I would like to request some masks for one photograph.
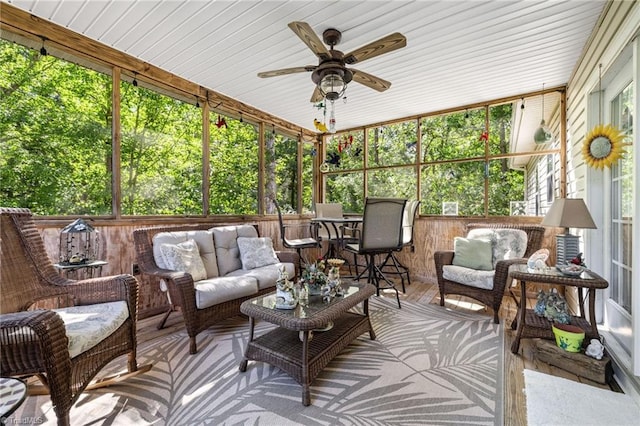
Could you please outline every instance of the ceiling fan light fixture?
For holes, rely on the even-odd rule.
[[[346,89],[347,85],[340,72],[330,72],[323,76],[318,85],[319,89],[326,99],[330,101],[334,101],[341,98],[343,96]]]

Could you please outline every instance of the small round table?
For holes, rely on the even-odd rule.
[[[25,382],[19,379],[0,377],[0,423],[5,424],[6,418],[12,414],[25,400],[27,393],[27,386]]]

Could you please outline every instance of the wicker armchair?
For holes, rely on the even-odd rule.
[[[0,371],[2,376],[38,376],[45,388],[35,389],[32,393],[49,393],[59,425],[68,425],[70,409],[101,368],[120,355],[128,354],[128,373],[118,376],[118,380],[147,371],[152,366],[138,367],[136,360],[136,326],[138,283],[133,276],[123,275],[75,281],[60,277],[45,250],[44,244],[28,209],[10,208],[0,208],[1,249],[0,312]],[[60,314],[51,310],[43,309],[30,310],[37,303],[53,304],[63,308],[71,306],[81,309],[89,305],[101,304],[113,301],[125,301],[129,316],[118,328],[95,345],[72,357],[64,322]],[[105,378],[91,388],[106,386],[113,383],[114,378]],[[121,302],[122,312],[127,312]]]
[[[544,227],[537,225],[490,224],[489,224],[468,224],[467,230],[487,228],[492,229],[518,229],[527,233],[527,246],[523,258],[503,260],[498,261],[495,266],[495,274],[493,278],[493,288],[487,289],[474,287],[443,278],[443,265],[453,265],[454,251],[438,251],[434,253],[434,258],[440,295],[440,305],[444,306],[445,294],[456,294],[472,298],[492,308],[494,312],[494,323],[499,324],[499,312],[508,279],[510,265],[518,263],[526,263],[526,259],[541,247],[544,235]]]

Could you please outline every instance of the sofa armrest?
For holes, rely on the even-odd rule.
[[[298,256],[297,252],[293,251],[276,251],[276,254],[281,263],[292,263],[297,266],[299,256]]]

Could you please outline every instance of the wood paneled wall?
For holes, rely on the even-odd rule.
[[[499,217],[487,219],[473,218],[419,217],[415,224],[415,253],[406,248],[398,256],[401,262],[410,268],[411,274],[420,280],[435,283],[436,278],[433,254],[437,250],[453,249],[453,237],[465,235],[465,226],[470,222],[495,223],[502,222],[536,224],[540,222],[540,218],[532,217]],[[133,231],[138,228],[171,224],[177,224],[174,218],[166,224],[155,221],[140,219],[135,221],[114,223],[97,221],[92,223],[106,241],[106,260],[108,264],[102,270],[102,276],[126,273],[131,273],[136,257],[133,240]],[[140,317],[144,318],[164,311],[167,307],[166,297],[158,288],[156,283],[137,275],[141,285],[139,304]],[[53,224],[43,221],[37,222],[50,257],[55,263],[58,258],[60,230],[65,226],[60,224]],[[279,235],[279,225],[276,218],[257,218],[246,222],[258,225],[260,235],[272,237],[276,250],[283,250]],[[549,229],[545,234],[543,246],[549,248],[555,254],[555,230]],[[200,219],[188,219],[189,224],[207,223],[211,227],[238,221],[216,222]],[[321,254],[321,250],[309,253],[309,258],[318,258]],[[289,220],[293,223],[305,220],[303,217]]]

